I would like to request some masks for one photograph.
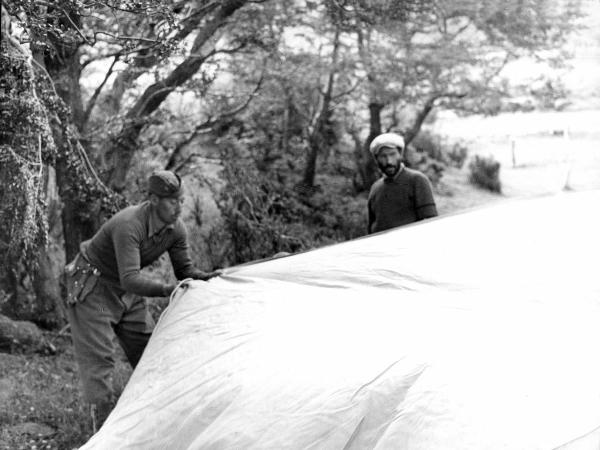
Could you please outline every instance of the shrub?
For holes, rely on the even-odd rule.
[[[451,166],[460,169],[462,168],[468,156],[469,151],[467,145],[463,142],[455,142],[451,144],[443,140],[440,136],[425,130],[418,134],[413,140],[409,146],[405,156],[405,162],[408,167],[416,169],[422,172],[427,176],[434,186],[438,184],[444,173],[447,167]]]
[[[244,165],[227,161],[221,174],[226,184],[218,195],[217,203],[223,218],[223,226],[214,227],[208,238],[210,249],[216,243],[225,248],[221,257],[225,264],[232,265],[269,257],[279,252],[294,252],[303,250],[310,246],[310,238],[302,233],[302,227],[298,227],[306,207],[295,199],[292,192],[261,176],[251,164]]]
[[[458,142],[453,144],[452,148],[446,153],[448,160],[449,164],[459,169],[462,168],[468,156],[468,148],[464,143]]]
[[[429,158],[438,161],[445,161],[445,151],[440,136],[439,136],[428,131],[422,131],[411,141],[411,146],[415,149],[417,153],[424,154]]]
[[[212,227],[207,237],[206,253],[217,266],[224,267],[270,257],[280,252],[295,253],[354,238],[366,234],[366,199],[355,197],[345,176],[329,174],[319,179],[322,183],[309,187],[300,184],[300,174],[290,174],[281,180],[275,174],[259,170],[252,160],[237,157],[223,159],[223,169],[220,174],[223,183],[219,189],[213,192],[220,212],[221,220]]]
[[[492,192],[501,193],[501,185],[499,173],[501,164],[492,157],[481,157],[476,155],[469,165],[470,172],[469,181],[476,186],[486,189]]]

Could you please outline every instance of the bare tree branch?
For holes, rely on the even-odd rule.
[[[165,167],[165,170],[171,170],[175,172],[179,172],[180,171],[191,161],[195,158],[200,157],[205,157],[205,156],[199,153],[191,153],[182,161],[175,167],[169,166],[171,167]]]
[[[113,57],[119,56],[136,51],[139,51],[137,50],[130,51],[128,52],[123,52],[122,50],[118,50],[116,51],[91,57],[81,62],[81,69],[83,69],[89,65],[91,63],[101,60]]]
[[[252,93],[247,97],[246,101],[237,107],[221,114],[216,118],[209,117],[204,121],[196,126],[188,137],[179,143],[177,145],[171,154],[165,168],[167,170],[171,170],[174,166],[182,151],[196,136],[204,131],[210,131],[216,125],[224,120],[225,118],[232,117],[238,114],[246,108],[259,91],[264,79],[264,70]]]
[[[306,161],[301,185],[313,188],[316,174],[316,163],[318,155],[328,144],[326,138],[327,128],[333,109],[331,105],[335,80],[338,70],[338,66],[340,39],[341,29],[336,27],[333,39],[333,48],[331,56],[331,68],[329,72],[326,87],[319,99],[321,104],[319,113],[315,115],[315,121],[308,138],[309,146],[309,150],[306,156]]]
[[[104,31],[94,31],[94,42],[98,41],[97,36],[100,35],[106,35],[118,41],[123,40],[129,40],[134,41],[151,43],[156,44],[161,41],[158,39],[151,39],[141,36],[123,36],[115,35],[111,33]],[[93,44],[87,42],[91,45]]]
[[[67,18],[71,25],[76,31],[86,44],[91,45],[93,45],[92,44],[79,28],[73,21],[67,11],[66,11],[62,8],[60,8],[66,18]]]
[[[125,56],[130,54],[144,52],[152,49],[152,46],[147,46],[143,47],[137,47],[129,50],[121,49],[111,52],[90,57],[81,63],[81,67],[82,69],[86,67],[91,63],[101,60],[117,56],[122,57],[120,56]]]
[[[332,97],[332,101],[335,101],[352,93],[353,92],[359,87],[363,80],[361,79],[357,79],[356,83],[348,89],[344,91],[340,92]]]
[[[113,69],[116,63],[120,59],[118,54],[114,59],[107,72],[103,80],[100,84],[95,90],[92,96],[89,101],[84,113],[81,125],[81,129],[85,130],[87,124],[92,111],[96,103],[97,99],[106,83],[113,72]]]
[[[191,52],[195,56],[188,56],[182,61],[163,79],[148,86],[131,107],[125,115],[126,121],[119,132],[107,146],[106,153],[107,168],[105,175],[109,185],[118,192],[124,188],[129,170],[138,147],[138,139],[149,116],[157,110],[170,93],[187,82],[199,71],[206,60],[206,55],[214,46],[225,26],[237,11],[246,4],[249,0],[221,0],[216,8],[204,17],[193,42]]]
[[[124,92],[143,71],[157,64],[160,60],[160,56],[151,52],[152,46],[140,48],[138,54],[124,71],[117,76],[113,84],[113,95],[110,104],[114,114],[118,113],[120,106],[120,100]],[[199,28],[202,21],[210,12],[217,9],[219,5],[215,0],[204,5],[197,6],[188,17],[183,20],[183,25],[168,42],[172,45],[176,45],[184,39],[191,33]],[[191,52],[197,53],[200,50],[195,45]]]

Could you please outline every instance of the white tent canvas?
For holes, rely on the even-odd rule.
[[[600,449],[600,192],[588,192],[515,202],[447,216],[309,252],[228,269],[223,277],[178,290],[161,318],[145,352],[111,416],[83,449],[522,449]]]

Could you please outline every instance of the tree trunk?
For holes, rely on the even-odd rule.
[[[331,69],[328,76],[327,86],[322,99],[322,105],[313,130],[309,138],[309,147],[306,160],[302,184],[306,187],[314,187],[314,182],[316,174],[316,166],[317,158],[323,146],[328,145],[325,135],[328,133],[327,127],[329,126],[332,114],[331,107],[332,97],[337,69],[339,44],[339,30],[336,30],[333,43]]]
[[[282,118],[282,129],[280,145],[281,152],[283,155],[287,155],[289,151],[290,143],[290,113],[292,105],[292,102],[289,96],[286,99],[286,100]]]
[[[105,105],[108,111],[107,114],[115,117],[121,111],[121,102],[127,89],[131,87],[134,81],[141,75],[159,63],[163,56],[151,49],[142,49],[137,53],[128,67],[117,75],[105,100]],[[178,44],[190,34],[198,27],[204,16],[200,10],[206,10],[207,6],[199,3],[197,8],[189,13],[183,25],[176,34],[168,43],[173,46]],[[147,39],[151,39],[156,38],[155,29],[148,29],[144,36]],[[212,9],[216,7],[216,3],[209,8]]]
[[[368,106],[369,107],[370,123],[369,134],[364,144],[362,152],[361,165],[358,171],[361,176],[361,185],[357,187],[362,191],[369,190],[371,186],[377,179],[379,175],[377,166],[369,151],[370,144],[374,138],[382,132],[381,119],[381,112],[385,105],[381,95],[382,87],[378,74],[375,70],[371,58],[370,43],[371,35],[368,29],[364,31],[359,28],[357,30],[357,41],[359,53],[363,66],[367,74],[367,78],[370,102]]]
[[[82,70],[80,62],[80,43],[72,40],[66,41],[60,38],[50,36],[53,52],[43,48],[32,48],[33,56],[45,69],[51,78],[54,89],[67,108],[63,117],[54,117],[52,121],[52,130],[54,139],[59,152],[55,165],[56,181],[59,195],[62,201],[62,209],[61,216],[66,260],[70,261],[77,254],[80,242],[92,236],[98,224],[97,213],[94,208],[94,202],[86,202],[87,211],[82,210],[82,200],[76,197],[81,194],[73,185],[73,175],[69,166],[67,153],[72,150],[70,140],[76,140],[79,136],[73,136],[68,127],[74,125],[75,129],[80,130],[84,119],[84,110],[81,89],[79,82]],[[65,29],[75,31],[75,27],[81,29],[81,17],[74,11],[65,11],[69,16],[62,16],[61,22]]]
[[[82,204],[81,199],[77,198],[78,193],[71,184],[73,179],[65,152],[71,147],[69,140],[74,138],[67,134],[68,123],[62,123],[59,117],[53,124],[53,134],[56,145],[62,152],[57,159],[55,166],[58,191],[62,201],[62,222],[66,261],[71,261],[79,250],[79,244],[92,236],[98,226],[98,216],[94,202],[87,203],[88,211],[82,210]],[[79,60],[79,50],[75,48],[68,54],[68,49],[62,48],[62,58],[45,58],[46,68],[52,79],[57,93],[71,112],[70,118],[75,126],[81,125],[83,117],[83,109],[79,77],[81,72]]]
[[[405,146],[408,146],[412,141],[418,134],[425,120],[435,105],[435,101],[437,100],[438,96],[431,96],[425,103],[421,109],[418,113],[412,125],[404,134]]]
[[[48,243],[46,247],[40,254],[38,261],[38,267],[33,282],[33,288],[35,292],[38,308],[46,312],[35,319],[31,319],[36,323],[46,328],[55,328],[62,325],[66,322],[66,312],[64,307],[62,285],[63,268],[65,264],[65,255],[63,241],[61,218],[61,204],[56,183],[55,171],[49,166],[46,170],[46,200],[48,215]]]
[[[107,167],[106,178],[108,185],[119,193],[124,189],[128,172],[134,155],[137,149],[137,140],[146,123],[147,118],[158,108],[171,92],[192,78],[192,77],[212,53],[203,48],[209,45],[214,45],[213,35],[226,23],[228,18],[247,2],[247,0],[225,0],[213,13],[212,17],[206,21],[198,33],[193,44],[190,55],[163,80],[148,87],[128,112],[125,117],[125,123],[121,131],[111,143],[106,153]]]
[[[34,273],[30,273],[22,264],[14,260],[10,262],[9,273],[5,275],[3,285],[8,291],[8,296],[1,308],[0,312],[14,319],[30,321],[46,329],[56,329],[65,323],[65,312],[63,306],[60,282],[61,264],[62,259],[59,255],[58,260],[54,258],[55,253],[42,249],[38,258],[38,267]]]
[[[377,165],[369,149],[370,145],[374,138],[378,136],[382,132],[381,119],[381,112],[384,106],[383,104],[375,102],[369,103],[370,125],[369,134],[363,146],[362,155],[362,167],[360,171],[362,174],[362,190],[369,190],[372,184],[378,179],[379,175]]]
[[[9,35],[10,17],[2,7],[2,66],[7,69],[0,95],[4,96],[1,101],[6,119],[3,123],[1,166],[0,184],[6,183],[0,189],[2,201],[0,216],[3,220],[0,242],[8,236],[7,255],[0,259],[0,287],[5,290],[4,297],[0,302],[1,311],[12,318],[30,320],[46,327],[54,327],[63,322],[59,306],[61,302],[59,281],[60,265],[50,260],[47,245],[47,229],[42,217],[46,216],[53,203],[49,197],[51,180],[48,164],[52,162],[56,149],[50,131],[51,126],[35,81],[34,66],[30,63],[29,52]],[[4,156],[11,155],[18,156],[16,165]],[[24,191],[21,178],[33,184]]]
[[[316,162],[319,151],[323,140],[316,136],[311,136],[309,140],[309,148],[307,154],[302,182],[302,185],[309,188],[314,187],[314,182],[316,171]]]

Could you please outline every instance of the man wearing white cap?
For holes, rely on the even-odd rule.
[[[402,161],[405,145],[403,137],[395,133],[385,133],[376,137],[370,145],[370,151],[384,177],[376,181],[371,188],[368,199],[368,233],[373,233],[404,225],[428,218],[437,216],[437,212],[431,185],[427,177],[421,172],[405,167]]]

